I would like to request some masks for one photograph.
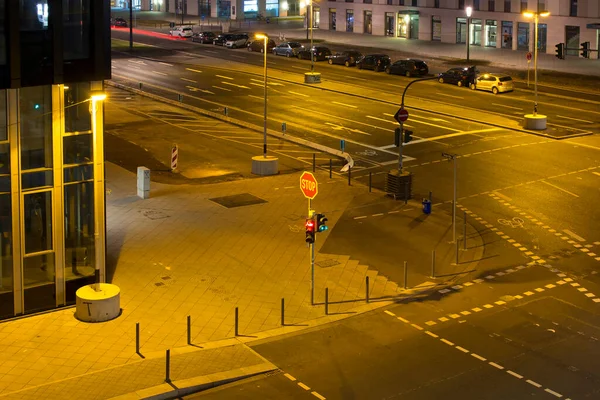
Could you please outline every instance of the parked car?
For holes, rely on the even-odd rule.
[[[428,74],[429,72],[427,64],[424,61],[416,59],[405,59],[403,60],[399,60],[388,66],[385,71],[386,73],[391,74],[403,75],[407,77],[416,76],[423,76]]]
[[[186,38],[191,37],[193,36],[193,32],[191,27],[188,27],[180,26],[178,27],[172,28],[169,32],[170,36],[177,37]]]
[[[116,17],[118,18],[111,18],[111,26],[120,27],[126,27],[128,26],[127,22],[124,18],[120,17]]]
[[[391,64],[391,60],[388,55],[384,54],[370,54],[372,55],[367,55],[357,62],[356,65],[358,69],[367,69],[372,70],[376,72],[383,71]]]
[[[348,67],[356,65],[356,63],[364,56],[360,52],[353,50],[349,50],[351,51],[346,51],[339,53],[334,54],[328,57],[328,63],[331,64],[344,65]]]
[[[285,42],[275,46],[272,50],[273,55],[284,55],[287,57],[297,57],[299,51],[305,47],[301,43],[295,42]]]
[[[234,49],[236,48],[245,47],[247,44],[249,40],[249,36],[246,34],[239,34],[232,36],[230,39],[225,42],[225,47]]]
[[[206,44],[212,44],[217,35],[213,32],[201,32],[199,33],[194,33],[192,37],[192,41],[201,43]]]
[[[314,46],[310,49],[303,49],[298,52],[298,58],[302,59],[311,60],[311,53],[312,51],[314,61],[325,61],[332,53],[329,48],[322,46]]]
[[[466,68],[452,68],[438,75],[438,82],[443,83],[455,84],[458,86],[464,86],[468,87],[475,81],[476,75],[476,71],[474,66]]]
[[[497,73],[486,73],[476,78],[474,82],[469,85],[471,89],[485,90],[490,91],[495,94],[502,92],[514,91],[514,83],[512,79],[509,75]]]
[[[224,46],[227,40],[228,40],[234,35],[232,34],[220,34],[213,40],[213,44],[215,45]]]
[[[258,52],[263,53],[264,51],[264,40],[255,40],[247,44],[248,51]],[[272,52],[273,48],[277,45],[273,39],[268,39],[267,42],[267,52]]]

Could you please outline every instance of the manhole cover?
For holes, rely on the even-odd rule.
[[[141,213],[146,217],[153,220],[168,218],[170,216],[160,211],[154,210],[142,210]]]
[[[314,263],[317,265],[322,268],[326,268],[341,264],[340,263],[340,262],[334,259],[329,259],[321,261]]]
[[[266,203],[267,201],[259,198],[255,196],[248,193],[241,194],[208,199],[227,208],[231,208],[240,207],[257,204]]]

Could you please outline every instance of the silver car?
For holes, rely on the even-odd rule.
[[[297,42],[285,42],[280,44],[273,48],[272,53],[275,55],[284,55],[287,57],[297,57],[300,50],[304,49],[304,47],[301,43]]]
[[[225,47],[234,49],[236,48],[246,47],[249,39],[249,36],[244,34],[239,34],[241,35],[235,35],[228,39],[225,43]]]
[[[509,75],[496,73],[486,73],[476,78],[474,82],[470,84],[470,88],[474,90],[476,89],[490,91],[495,94],[512,91],[514,90],[514,83],[512,79]]]

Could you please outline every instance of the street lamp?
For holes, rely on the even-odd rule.
[[[312,0],[306,0],[308,1],[307,6],[307,12],[309,7],[310,9],[310,19],[309,17],[308,21],[310,24],[310,43],[311,63],[311,72],[314,72],[314,62],[313,41],[313,17],[314,19],[313,10],[313,4]]]
[[[263,144],[263,157],[266,158],[267,156],[267,52],[268,36],[265,34],[256,34],[255,37],[256,39],[261,40],[261,38],[264,42],[263,54],[264,58],[264,130],[263,135],[264,139]]]
[[[551,14],[547,11],[539,12],[539,8],[537,12],[526,11],[522,14],[528,18],[534,18],[534,81],[534,96],[535,98],[534,103],[534,107],[533,116],[537,116],[538,101],[537,80],[537,70],[538,48],[538,25],[539,17],[546,17]]]
[[[467,61],[469,61],[470,57],[470,18],[472,14],[472,6],[471,8],[470,6],[465,8],[467,19],[467,32],[466,36],[467,54]]]

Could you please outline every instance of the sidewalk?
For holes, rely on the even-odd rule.
[[[122,316],[106,323],[88,324],[74,319],[74,309],[70,308],[0,323],[0,398],[90,399],[114,397],[145,390],[152,393],[170,391],[163,385],[165,349],[172,349],[172,381],[197,379],[180,384],[189,387],[243,377],[277,368],[259,357],[241,343],[305,329],[367,311],[429,291],[442,284],[441,279],[430,279],[430,251],[436,249],[439,267],[446,273],[453,272],[451,234],[439,226],[450,226],[451,216],[439,209],[425,224],[419,202],[410,201],[406,207],[360,185],[350,186],[341,178],[329,179],[328,172],[316,171],[319,193],[312,207],[328,216],[330,232],[318,234],[315,265],[315,306],[311,306],[311,278],[308,248],[304,241],[304,226],[307,204],[299,189],[299,173],[203,185],[152,183],[150,200],[141,200],[136,195],[136,175],[107,162],[107,213],[108,279],[121,288]],[[394,282],[348,254],[327,254],[320,251],[341,218],[351,218],[353,211],[387,201],[398,209],[398,230],[408,232],[405,243],[393,243],[414,249],[405,259],[411,264],[410,290],[402,290],[402,282]],[[473,248],[460,254],[462,260],[479,259],[483,248],[473,241]],[[324,315],[324,289],[329,289],[330,315]],[[140,352],[144,360],[136,352],[136,323],[140,323]],[[234,338],[235,307],[239,310],[239,336]],[[187,344],[187,316],[191,317],[191,346]],[[281,327],[281,299],[285,299],[285,326]],[[370,304],[365,301],[367,275],[370,279]],[[465,263],[455,268],[461,271],[474,268],[474,264]]]

